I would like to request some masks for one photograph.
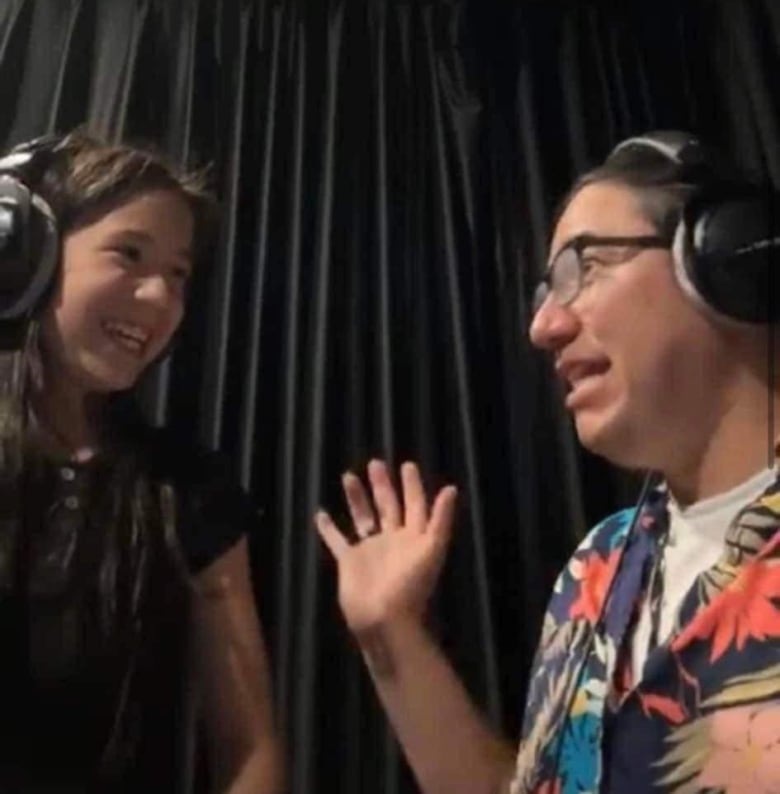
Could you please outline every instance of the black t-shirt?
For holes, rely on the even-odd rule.
[[[220,453],[205,450],[183,440],[166,430],[149,431],[147,443],[150,451],[152,476],[159,482],[168,481],[172,482],[178,494],[182,514],[178,523],[178,536],[190,573],[197,574],[229,549],[244,535],[250,533],[257,522],[257,513],[245,491],[241,488],[226,457]]]
[[[230,548],[253,527],[257,514],[221,455],[199,449],[165,431],[137,428],[133,438],[112,452],[84,464],[39,460],[29,467],[23,491],[23,518],[14,542],[5,544],[6,565],[0,564],[0,628],[12,650],[0,656],[0,790],[6,794],[30,790],[31,786],[46,792],[124,792],[144,790],[175,791],[182,764],[180,733],[184,728],[186,688],[185,653],[189,590],[185,578],[196,575]],[[174,503],[172,528],[163,505],[167,491]]]

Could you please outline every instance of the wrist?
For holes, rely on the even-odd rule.
[[[413,635],[426,632],[424,619],[423,615],[409,611],[385,616],[358,628],[352,628],[352,633],[359,647],[375,642],[376,636],[382,636],[387,641],[395,643],[399,641],[403,642]]]
[[[428,645],[432,640],[421,619],[412,613],[397,616],[355,633],[355,637],[362,655],[373,676],[377,678],[396,678],[399,673],[399,667],[403,661],[415,656],[415,649]]]

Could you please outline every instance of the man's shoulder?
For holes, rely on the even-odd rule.
[[[575,556],[596,551],[606,555],[624,543],[628,535],[637,512],[637,507],[633,506],[621,509],[607,516],[593,526],[578,546],[574,553]]]
[[[633,524],[636,511],[633,507],[618,511],[606,517],[594,526],[574,551],[555,583],[548,606],[543,637],[549,636],[551,629],[568,621],[583,618],[592,623],[596,621],[602,610],[604,597],[609,590]]]

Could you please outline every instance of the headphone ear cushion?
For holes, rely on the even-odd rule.
[[[33,312],[53,284],[60,252],[60,244],[58,226],[54,215],[47,203],[11,174],[0,174],[0,295],[0,321],[6,322],[22,320]]]
[[[699,304],[704,304],[719,314],[737,321],[760,324],[780,322],[780,231],[777,214],[772,212],[773,204],[780,212],[780,196],[775,203],[757,192],[727,197],[702,196],[694,199],[686,205],[676,232],[673,250],[677,278],[683,290]]]
[[[692,249],[692,243],[690,231],[683,217],[681,218],[674,232],[672,246],[672,254],[675,274],[678,284],[686,296],[701,309],[706,311],[712,308],[704,298],[701,292],[696,268],[692,261],[695,255]]]

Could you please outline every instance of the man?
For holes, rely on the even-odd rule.
[[[768,452],[780,400],[773,374],[778,357],[772,338],[778,320],[777,279],[771,268],[780,242],[771,229],[772,202],[765,192],[740,183],[694,139],[684,133],[656,133],[623,142],[602,166],[581,178],[566,197],[553,231],[547,275],[540,289],[530,334],[533,344],[550,352],[568,391],[566,402],[582,444],[618,465],[653,472],[637,507],[607,518],[588,535],[555,585],[533,670],[519,754],[486,726],[423,623],[424,610],[442,564],[450,536],[456,492],[450,485],[437,493],[430,511],[415,464],[401,466],[401,501],[383,462],[371,461],[368,476],[376,511],[355,474],[344,475],[345,493],[360,541],[350,546],[323,511],[316,516],[319,533],[339,564],[339,604],[363,653],[379,696],[425,794],[613,791],[682,792],[748,790],[754,793],[780,791],[780,483]]]

